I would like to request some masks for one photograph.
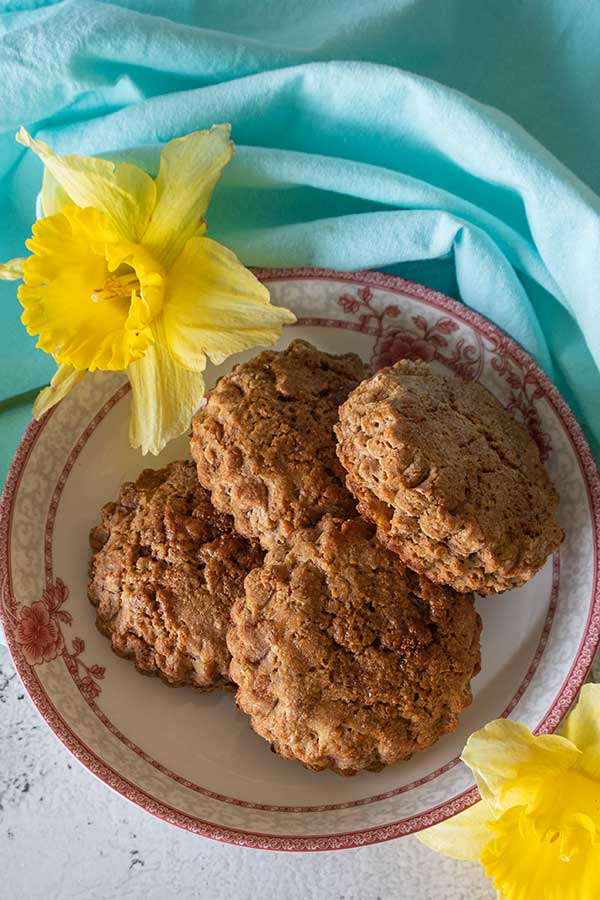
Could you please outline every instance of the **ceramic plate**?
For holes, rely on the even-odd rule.
[[[54,733],[86,767],[116,791],[164,820],[211,838],[262,848],[293,850],[331,850],[382,841],[417,831],[464,809],[477,798],[470,772],[457,758],[469,734],[494,717],[511,716],[539,733],[555,730],[584,681],[599,641],[598,548],[599,478],[582,432],[561,396],[524,351],[496,327],[457,302],[418,285],[378,273],[338,273],[315,270],[265,270],[257,273],[269,285],[274,301],[294,309],[299,323],[286,329],[280,348],[299,336],[332,353],[355,351],[377,368],[403,357],[425,359],[440,369],[482,381],[529,429],[561,494],[560,516],[567,536],[563,546],[530,583],[516,591],[477,601],[483,619],[482,670],[473,683],[474,702],[462,715],[458,730],[425,752],[376,774],[368,773],[345,779],[328,772],[314,773],[272,754],[267,743],[254,734],[230,694],[220,692],[204,695],[139,676],[131,663],[112,655],[108,641],[95,630],[93,610],[86,597],[88,533],[104,503],[115,497],[123,480],[135,478],[144,465],[159,466],[188,454],[186,437],[174,443],[158,458],[144,459],[127,444],[130,392],[121,374],[88,375],[65,400],[38,423],[31,423],[16,454],[5,488],[0,516],[1,617],[16,667],[32,699]],[[235,363],[253,354],[240,354],[221,366],[208,369],[208,385]]]

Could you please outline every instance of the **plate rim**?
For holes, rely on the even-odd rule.
[[[477,788],[470,788],[424,812],[399,821],[366,828],[323,835],[294,835],[270,834],[218,825],[188,814],[150,796],[103,760],[71,729],[46,693],[32,666],[21,661],[12,632],[12,624],[4,609],[4,596],[10,585],[10,528],[14,504],[23,473],[36,440],[52,414],[52,410],[38,422],[32,419],[22,437],[10,466],[0,501],[0,617],[13,663],[28,694],[41,716],[64,746],[94,775],[117,793],[161,819],[184,829],[219,841],[260,849],[298,851],[323,851],[361,846],[394,839],[445,819],[468,807],[478,799]],[[339,281],[378,288],[424,301],[452,313],[467,324],[486,335],[501,338],[503,344],[523,367],[532,368],[566,433],[580,468],[590,504],[593,535],[594,571],[588,616],[578,649],[566,678],[536,730],[551,730],[557,726],[571,705],[585,680],[600,642],[600,475],[586,438],[575,416],[555,385],[530,355],[497,325],[459,301],[423,285],[400,277],[372,270],[339,271],[321,268],[302,267],[298,268],[252,268],[260,281],[305,280]]]

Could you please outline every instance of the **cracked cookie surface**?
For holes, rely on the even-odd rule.
[[[171,685],[188,684],[202,690],[229,684],[229,654],[225,643],[231,604],[243,591],[243,580],[253,566],[260,564],[263,555],[258,546],[235,534],[231,518],[213,510],[208,492],[198,484],[194,463],[181,460],[159,470],[144,470],[135,482],[122,485],[117,502],[107,504],[102,510],[101,523],[90,531],[91,558],[88,597],[97,609],[96,625],[111,641],[113,650],[119,655],[132,659],[143,674],[158,675]]]
[[[290,539],[298,528],[312,526],[327,512],[344,517],[356,515],[356,503],[345,484],[345,473],[336,455],[333,426],[337,419],[339,406],[368,372],[359,357],[352,353],[336,356],[321,351],[304,341],[296,340],[283,352],[265,351],[221,378],[209,395],[205,406],[194,419],[190,451],[197,464],[199,481],[211,492],[213,505],[222,512],[233,515],[237,532],[248,537],[257,537],[266,549]]]
[[[518,587],[528,581],[559,546],[564,536],[556,517],[559,498],[540,460],[538,448],[527,432],[480,383],[438,373],[425,363],[402,360],[359,385],[340,409],[337,453],[348,474],[347,485],[357,498],[360,513],[377,525],[379,538],[410,567],[458,590],[491,594]]]
[[[232,679],[238,684],[237,705],[250,716],[254,730],[272,744],[273,750],[314,770],[329,768],[345,776],[363,770],[377,771],[433,744],[440,736],[455,729],[461,710],[471,702],[470,679],[479,671],[481,621],[474,607],[472,595],[459,594],[407,569],[397,557],[378,542],[373,525],[360,519],[342,521],[326,515],[315,528],[302,531],[288,548],[279,546],[268,553],[263,564],[245,578],[246,597],[234,603],[228,637]]]

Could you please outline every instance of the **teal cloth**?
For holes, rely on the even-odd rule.
[[[114,4],[80,0],[45,4],[31,0],[9,1],[0,17],[0,259],[23,255],[40,185],[41,164],[13,140],[20,123],[61,152],[126,156],[155,172],[160,142],[219,121],[231,121],[237,153],[217,189],[209,216],[209,233],[233,248],[248,265],[386,269],[450,293],[490,318],[520,341],[555,380],[587,431],[596,454],[600,449],[600,224],[600,113],[595,92],[600,79],[600,5],[593,0],[341,0],[196,0],[133,0]],[[2,283],[0,287],[0,468],[3,476],[30,414],[31,400],[13,399],[46,383],[54,366],[20,325],[15,283]]]

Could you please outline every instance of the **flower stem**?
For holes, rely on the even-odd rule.
[[[29,403],[34,401],[38,393],[42,390],[45,385],[41,385],[21,393],[7,398],[0,401],[0,413],[26,403]]]

